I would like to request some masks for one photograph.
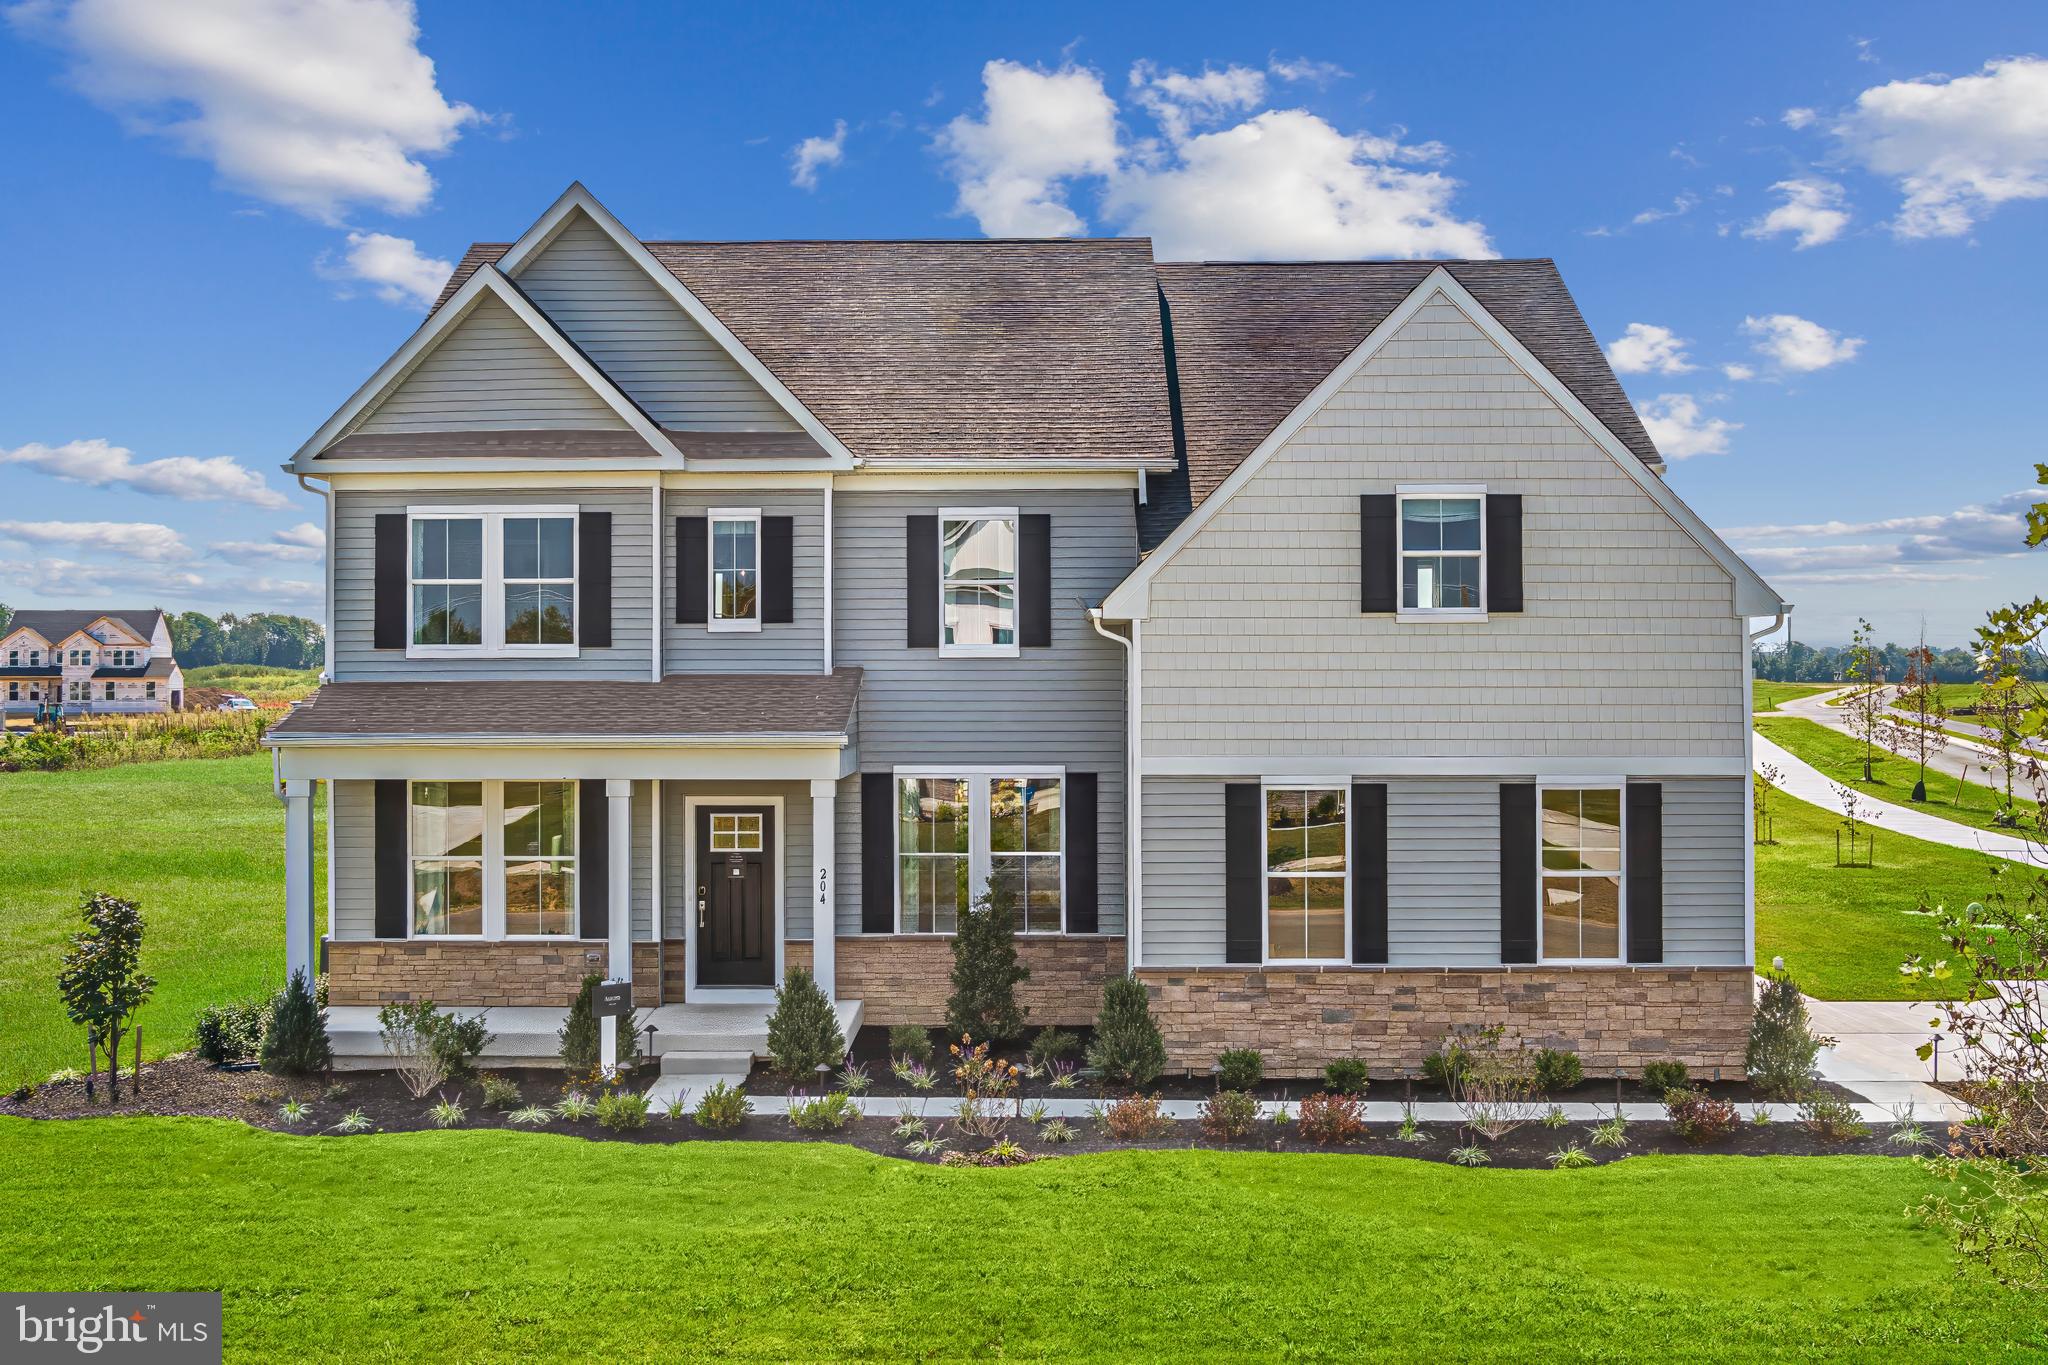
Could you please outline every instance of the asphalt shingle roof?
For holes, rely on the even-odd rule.
[[[24,609],[15,611],[2,636],[24,627],[32,629],[53,645],[59,644],[73,634],[88,627],[103,617],[114,619],[146,642],[150,640],[162,613],[155,608],[132,610],[86,609]]]

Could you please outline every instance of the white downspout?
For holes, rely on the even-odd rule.
[[[651,544],[652,548],[651,619],[651,682],[660,683],[663,676],[662,658],[663,654],[662,567],[661,547],[663,543],[662,486],[661,476],[656,474],[651,490]]]
[[[823,672],[828,675],[833,672],[833,586],[834,530],[833,511],[834,481],[829,475],[823,490],[822,509],[824,562],[822,636]]]
[[[334,681],[334,575],[332,562],[335,539],[335,509],[331,486],[315,488],[304,474],[294,474],[302,490],[319,495],[323,501],[323,572],[324,580],[323,609],[325,618],[323,622],[323,682]]]
[[[1755,813],[1753,792],[1745,791],[1744,813],[1745,855],[1745,965],[1755,968]],[[1754,667],[1753,650],[1756,642],[1785,626],[1792,605],[1782,603],[1772,624],[1764,629],[1749,633],[1744,655],[1744,699],[1754,706]],[[1745,770],[1751,783],[1755,781],[1754,715],[1744,729]]]
[[[1115,633],[1104,627],[1100,608],[1088,608],[1089,621],[1098,634],[1123,646],[1127,656],[1127,728],[1128,740],[1126,766],[1126,910],[1127,974],[1135,973],[1142,957],[1142,889],[1140,820],[1142,783],[1140,729],[1140,658],[1137,646],[1139,626],[1135,620],[1128,622],[1130,639]]]

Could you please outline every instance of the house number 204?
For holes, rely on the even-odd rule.
[[[822,905],[829,902],[829,869],[821,868],[818,873],[818,903]]]

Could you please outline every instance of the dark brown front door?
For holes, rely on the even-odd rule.
[[[697,981],[699,985],[770,986],[774,984],[774,919],[769,872],[775,839],[772,807],[699,807],[697,814],[697,849],[694,911],[697,917]]]

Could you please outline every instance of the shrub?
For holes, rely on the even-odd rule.
[[[110,1100],[118,1100],[121,1040],[136,1010],[148,1000],[157,981],[139,970],[145,923],[136,902],[103,893],[88,892],[79,906],[85,929],[70,936],[71,951],[66,954],[57,981],[68,1019],[86,1030],[89,1040],[97,1041],[110,1062],[108,1074]]]
[[[1044,1123],[1039,1129],[1040,1140],[1053,1145],[1060,1145],[1072,1141],[1076,1134],[1074,1128],[1063,1119],[1053,1118]]]
[[[1260,1112],[1258,1100],[1244,1090],[1224,1089],[1210,1096],[1203,1104],[1199,1121],[1204,1134],[1217,1141],[1228,1142],[1250,1134],[1255,1128]]]
[[[1065,1060],[1080,1048],[1080,1039],[1076,1034],[1047,1025],[1035,1036],[1028,1051],[1029,1060],[1037,1067],[1044,1070],[1050,1070],[1054,1064]]]
[[[361,1109],[357,1108],[347,1113],[329,1130],[338,1134],[351,1135],[369,1131],[374,1126]]]
[[[1628,1145],[1627,1120],[1618,1110],[1614,1116],[1590,1128],[1592,1146],[1624,1149]]]
[[[277,1074],[306,1075],[331,1070],[334,1060],[326,1026],[326,1013],[303,969],[293,973],[283,992],[276,996],[261,1047],[260,1062],[264,1070]]]
[[[429,1117],[436,1128],[446,1129],[461,1126],[465,1119],[465,1110],[458,1099],[450,1100],[445,1095],[440,1101],[429,1109]]]
[[[195,1025],[196,1052],[202,1060],[215,1064],[229,1063],[256,1056],[261,1048],[263,1031],[270,1009],[268,1001],[250,997],[242,1001],[207,1006],[200,1012]]]
[[[544,1106],[528,1104],[511,1111],[507,1116],[509,1123],[522,1126],[544,1126],[554,1115],[554,1110]]]
[[[496,1037],[486,1029],[483,1015],[479,1013],[464,1017],[451,1014],[437,1016],[431,1032],[430,1043],[446,1077],[460,1084],[476,1078],[475,1060]]]
[[[862,1095],[871,1088],[872,1078],[869,1074],[865,1063],[849,1062],[838,1073],[839,1088],[849,1095]]]
[[[1497,1024],[1473,1032],[1462,1046],[1461,1066],[1455,1071],[1451,1092],[1469,1128],[1495,1141],[1517,1128],[1539,1118],[1533,1054],[1520,1041],[1512,1048],[1505,1045],[1505,1027]]]
[[[287,1100],[279,1109],[279,1119],[288,1127],[295,1127],[310,1115],[310,1106],[297,1100]]]
[[[1831,1142],[1843,1142],[1869,1137],[1870,1128],[1861,1118],[1853,1104],[1848,1100],[1822,1092],[1815,1092],[1800,1103],[1800,1124],[1820,1139]]]
[[[962,1134],[992,1140],[1003,1132],[1011,1113],[1015,1113],[1015,1097],[1020,1073],[1017,1065],[992,1056],[989,1042],[975,1043],[970,1036],[963,1036],[961,1043],[949,1045],[949,1052],[956,1061],[954,1076],[960,1087],[962,1096],[956,1111],[956,1127]]]
[[[839,1131],[860,1115],[860,1108],[849,1095],[840,1091],[834,1091],[813,1099],[795,1100],[789,1106],[788,1117],[791,1124],[800,1130],[808,1132],[828,1132]]]
[[[586,1074],[601,1065],[601,1037],[598,1018],[594,1015],[593,994],[604,978],[592,972],[584,977],[564,1023],[558,1031],[559,1054],[566,1070],[573,1075]],[[632,1066],[639,1058],[639,1040],[629,1013],[617,1017],[614,1022],[617,1064],[622,1068]]]
[[[1363,1101],[1357,1095],[1322,1092],[1304,1098],[1300,1103],[1297,1129],[1303,1139],[1322,1145],[1356,1142],[1366,1135]]]
[[[1340,1058],[1327,1063],[1324,1069],[1325,1089],[1332,1093],[1354,1095],[1363,1095],[1369,1087],[1369,1071],[1367,1063],[1363,1059],[1353,1058]]]
[[[1136,1088],[1149,1084],[1165,1067],[1165,1048],[1156,1021],[1150,1016],[1147,989],[1133,977],[1120,974],[1111,977],[1104,985],[1103,1002],[1088,1058],[1091,1065],[1107,1082]]]
[[[1569,1120],[1562,1106],[1553,1103],[1542,1116],[1541,1121],[1544,1127],[1555,1130],[1563,1128],[1569,1124]]]
[[[595,1103],[595,1119],[599,1125],[609,1130],[619,1132],[638,1130],[645,1127],[651,1106],[644,1093],[621,1090],[602,1095]]]
[[[1475,1167],[1490,1164],[1490,1155],[1485,1148],[1477,1145],[1467,1145],[1453,1149],[1449,1154],[1451,1161],[1462,1166]]]
[[[1794,980],[1781,969],[1769,973],[1754,1009],[1746,1056],[1746,1073],[1763,1093],[1778,1098],[1792,1098],[1806,1091],[1815,1079],[1817,1054],[1823,1047],[1832,1045],[1835,1040],[1818,1036],[1812,1030],[1805,1004]]]
[[[1422,1065],[1423,1075],[1430,1083],[1450,1092],[1462,1077],[1468,1064],[1468,1053],[1457,1038],[1447,1036],[1435,1050],[1425,1056]]]
[[[380,1039],[402,1083],[416,1100],[446,1080],[443,1060],[432,1045],[439,1018],[438,1011],[431,1000],[385,1004],[379,1011]]]
[[[1580,1059],[1574,1051],[1546,1048],[1538,1051],[1534,1058],[1535,1079],[1538,1090],[1548,1093],[1568,1090],[1583,1081],[1583,1071]]]
[[[503,1110],[519,1107],[523,1098],[517,1085],[507,1078],[495,1075],[484,1075],[481,1079],[481,1091],[483,1102],[487,1107]]]
[[[1675,1088],[1665,1092],[1664,1102],[1669,1119],[1675,1132],[1689,1142],[1699,1145],[1721,1140],[1734,1131],[1740,1121],[1734,1104],[1691,1089]]]
[[[1018,1037],[1024,1030],[1024,1015],[1015,998],[1015,985],[1029,978],[1029,970],[1019,962],[1016,949],[1017,904],[1013,889],[994,880],[960,917],[953,941],[952,992],[947,1002],[947,1027],[951,1033],[981,1037],[1000,1042]]]
[[[1676,1061],[1648,1063],[1643,1070],[1642,1079],[1645,1087],[1660,1095],[1675,1089],[1688,1089],[1690,1085],[1689,1069],[1684,1063]]]
[[[743,1090],[721,1080],[706,1089],[692,1117],[697,1125],[710,1130],[725,1131],[737,1128],[752,1111],[751,1102]]]
[[[888,1036],[888,1050],[892,1060],[899,1063],[906,1061],[929,1065],[934,1054],[934,1047],[929,1031],[920,1025],[900,1024],[891,1027]]]
[[[1428,1135],[1421,1130],[1412,1105],[1404,1103],[1402,1120],[1395,1135],[1397,1140],[1409,1143],[1420,1143],[1428,1140]]]
[[[1547,1159],[1555,1169],[1564,1170],[1587,1168],[1596,1164],[1595,1159],[1578,1144],[1574,1142],[1551,1153]]]
[[[1098,1109],[1097,1118],[1104,1136],[1115,1141],[1142,1141],[1156,1139],[1170,1131],[1171,1120],[1162,1115],[1159,1096],[1132,1095],[1117,1099]]]
[[[794,1086],[815,1081],[819,1069],[841,1060],[847,1049],[833,1006],[806,968],[791,968],[775,994],[775,1007],[768,1020],[767,1043],[772,1068]]]
[[[595,1115],[597,1111],[597,1104],[586,1094],[579,1090],[571,1090],[554,1106],[553,1111],[556,1115],[570,1122],[580,1122]]]
[[[1215,1067],[1219,1090],[1249,1091],[1263,1080],[1263,1056],[1256,1048],[1227,1049],[1219,1054]]]

